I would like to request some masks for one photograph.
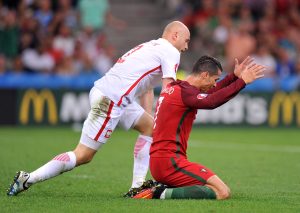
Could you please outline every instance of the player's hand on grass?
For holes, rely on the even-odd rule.
[[[246,69],[241,73],[241,77],[245,82],[247,84],[251,83],[257,79],[262,78],[266,69],[266,67],[261,65],[255,64],[251,64],[250,66],[246,66]]]
[[[247,56],[241,64],[240,65],[238,60],[239,59],[235,58],[235,64],[234,73],[236,77],[241,78],[241,76],[242,72],[246,70],[248,65],[249,67],[250,65],[254,60],[254,59],[249,56],[248,57]]]

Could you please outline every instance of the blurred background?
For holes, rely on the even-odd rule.
[[[159,38],[165,25],[173,20],[180,20],[188,26],[191,32],[190,49],[182,56],[177,78],[182,79],[191,69],[195,61],[203,54],[212,55],[221,61],[225,70],[224,75],[233,71],[234,58],[242,60],[250,54],[256,62],[267,66],[266,78],[260,80],[246,88],[244,92],[223,106],[213,111],[199,110],[196,123],[201,124],[214,125],[289,127],[300,127],[300,0],[294,0],[109,0],[0,0],[0,125],[39,125],[78,124],[84,121],[89,110],[88,93],[94,81],[103,76],[120,56],[133,47],[145,41]]]

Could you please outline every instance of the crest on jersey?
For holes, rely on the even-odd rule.
[[[203,99],[207,97],[209,95],[207,94],[201,93],[197,95],[197,99]]]
[[[170,95],[174,92],[174,87],[169,87],[165,88],[162,92],[162,93],[166,93]]]

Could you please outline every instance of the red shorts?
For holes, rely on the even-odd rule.
[[[178,187],[196,185],[204,185],[211,176],[216,175],[212,171],[205,167],[197,163],[189,162],[186,158],[182,157],[176,158],[178,157],[150,157],[150,170],[152,175],[155,180],[171,187]]]

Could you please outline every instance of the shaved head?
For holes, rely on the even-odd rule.
[[[174,21],[170,23],[164,28],[164,29],[162,37],[167,36],[167,34],[169,34],[173,32],[184,31],[189,31],[187,27],[182,22],[178,21]]]
[[[169,41],[174,47],[178,49],[178,51],[183,52],[187,50],[188,48],[188,43],[190,40],[190,32],[186,25],[179,21],[174,21],[170,23],[164,28],[164,30],[162,35],[162,39],[163,38]]]

